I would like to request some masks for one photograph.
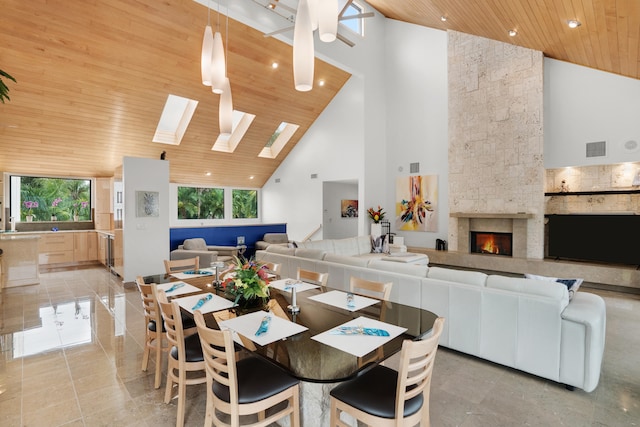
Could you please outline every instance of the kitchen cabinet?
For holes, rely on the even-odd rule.
[[[46,233],[42,234],[39,243],[39,261],[40,265],[67,263],[74,262],[74,233]]]
[[[94,261],[98,259],[97,238],[97,234],[93,231],[87,231],[83,232],[74,232],[74,262]]]

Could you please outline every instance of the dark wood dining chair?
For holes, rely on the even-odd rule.
[[[340,384],[331,390],[330,395],[331,406],[330,427],[348,427],[340,418],[342,412],[350,415],[368,426],[385,427],[414,426],[419,424],[423,427],[429,427],[429,404],[432,373],[439,340],[443,328],[444,318],[440,317],[434,323],[431,337],[418,341],[404,340],[400,357],[400,366],[398,371],[382,365],[378,365],[354,379]]]
[[[250,356],[237,360],[232,333],[230,330],[218,330],[209,328],[206,324],[204,317],[200,311],[195,311],[195,318],[206,366],[207,388],[205,427],[211,426],[214,421],[216,426],[221,425],[236,427],[240,425],[240,416],[257,415],[257,421],[251,423],[251,427],[266,427],[288,415],[291,427],[300,427],[299,390],[299,381],[275,365],[258,356]],[[266,410],[277,406],[277,410],[267,416]],[[286,406],[280,404],[287,401]]]

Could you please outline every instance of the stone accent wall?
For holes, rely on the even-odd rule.
[[[546,171],[546,193],[562,192],[563,184],[567,192],[611,191],[624,190],[640,190],[640,186],[633,186],[634,179],[640,172],[640,163],[624,163],[626,164],[586,166],[569,168],[550,169]],[[640,213],[640,194],[596,194],[589,195],[547,196],[545,213],[550,214],[603,213]]]
[[[543,56],[541,52],[449,30],[448,38],[449,124],[449,212],[506,213],[529,213],[535,216],[527,221],[527,258],[543,258],[544,244],[544,197],[545,173],[543,161]],[[460,235],[457,218],[449,218],[449,249],[458,250],[458,240],[469,237]]]

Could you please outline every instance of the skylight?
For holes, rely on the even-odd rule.
[[[299,127],[298,125],[282,122],[265,145],[258,156],[264,158],[275,159]]]
[[[211,150],[230,153],[234,152],[237,146],[243,137],[256,116],[251,114],[235,110],[234,109],[232,117],[233,122],[232,127],[232,132],[230,136],[219,135]]]
[[[197,101],[169,94],[166,102],[152,141],[154,142],[173,145],[179,145],[189,124],[195,110],[199,102]]]

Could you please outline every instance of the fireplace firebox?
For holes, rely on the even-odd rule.
[[[498,255],[512,257],[512,233],[498,232],[470,231],[470,252],[472,253]]]

